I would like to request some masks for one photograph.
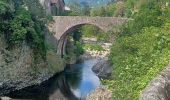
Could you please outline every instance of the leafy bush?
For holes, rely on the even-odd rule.
[[[0,33],[5,36],[6,39],[9,45],[9,49],[10,48],[16,45],[20,44],[24,41],[25,41],[33,48],[35,55],[35,57],[41,57],[45,58],[46,54],[46,50],[44,40],[44,34],[43,32],[45,28],[45,22],[47,21],[41,20],[45,17],[43,11],[42,7],[40,5],[34,9],[38,4],[40,2],[32,2],[36,0],[29,0],[29,2],[27,2],[24,0],[19,1],[17,0],[3,0],[1,1],[0,2]],[[31,6],[30,8],[30,4],[32,4]]]
[[[170,7],[167,5],[165,5],[168,0],[161,1],[149,0],[127,0],[121,2],[124,2],[125,11],[123,11],[123,16],[127,16],[133,18],[134,20],[126,24],[122,27],[122,31],[117,35],[117,38],[113,45],[112,45],[110,57],[109,58],[113,65],[113,74],[111,80],[102,80],[103,84],[108,85],[113,92],[113,100],[138,100],[141,92],[151,80],[163,70],[168,63],[170,59],[170,31],[169,33],[170,27]],[[113,13],[108,15],[115,15],[118,8],[117,4],[112,4],[114,5],[109,5],[110,9]],[[105,8],[108,9],[108,7]]]
[[[160,28],[154,27],[147,28],[143,29],[141,33],[135,34],[131,36],[127,36],[119,38],[118,39],[116,43],[112,46],[111,52],[110,59],[114,65],[114,71],[113,69],[114,77],[113,89],[114,95],[114,99],[119,100],[138,100],[140,92],[141,92],[150,80],[154,77],[168,64],[170,56],[170,32],[166,30],[170,30],[170,23],[169,23],[164,26]]]
[[[10,39],[10,42],[12,45],[20,42],[24,40],[25,40],[26,36],[27,32],[28,34],[28,29],[29,27],[33,27],[32,23],[33,23],[31,19],[31,17],[29,13],[30,12],[28,12],[24,9],[18,9],[16,12],[14,17],[10,24],[12,32]]]
[[[76,42],[75,47],[76,45],[76,49],[75,52],[76,50],[76,55],[79,56],[83,54],[84,52],[83,46],[82,43],[81,43],[77,41]]]

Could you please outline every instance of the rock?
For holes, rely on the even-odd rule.
[[[142,91],[140,98],[140,100],[170,100],[170,67],[168,67],[159,74],[161,75],[159,75],[148,84],[146,88]]]
[[[5,95],[12,91],[18,90],[26,87],[39,84],[44,81],[48,79],[53,76],[53,75],[59,71],[63,70],[65,66],[64,65],[62,66],[58,66],[59,63],[56,65],[59,67],[51,66],[50,65],[46,60],[42,59],[42,57],[36,59],[36,61],[35,63],[34,55],[33,51],[28,44],[24,42],[19,45],[14,45],[16,46],[8,50],[8,44],[6,44],[5,39],[4,37],[0,37],[0,96]],[[51,61],[58,61],[57,57],[55,58],[54,57],[50,59],[56,59]],[[47,59],[49,62],[48,58]]]
[[[81,62],[79,63],[86,61],[84,60],[92,59],[92,56],[89,54],[85,52],[84,54],[79,57],[78,62]]]
[[[97,64],[93,66],[92,70],[101,78],[108,78],[110,75],[111,77],[112,69],[110,62],[107,60],[99,60]]]
[[[0,100],[13,100],[11,98],[7,97],[0,97]]]
[[[89,100],[112,100],[112,93],[108,88],[103,86],[99,86],[99,87],[90,93],[88,94],[86,99]]]

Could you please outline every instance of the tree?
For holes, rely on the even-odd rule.
[[[88,15],[89,16],[90,15],[90,11],[91,9],[88,3],[86,2],[81,2],[82,7],[81,8],[82,15]]]

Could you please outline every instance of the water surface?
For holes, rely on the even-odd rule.
[[[49,79],[48,81],[41,83],[43,84],[28,87],[21,90],[12,92],[6,96],[9,96],[13,98],[24,99],[44,100],[63,100],[66,98],[70,100],[77,100],[82,99],[80,100],[85,100],[86,97],[88,93],[95,89],[96,87],[100,85],[100,81],[99,79],[91,69],[93,66],[97,61],[96,59],[91,59],[93,60],[87,60],[82,63],[70,65],[66,67],[66,69],[62,72]]]

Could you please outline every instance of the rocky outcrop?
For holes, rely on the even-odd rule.
[[[111,77],[112,69],[110,62],[107,60],[99,60],[97,64],[93,66],[92,70],[98,75],[96,76],[99,76],[101,78],[106,78],[104,79],[109,78],[110,75]]]
[[[168,67],[166,69],[161,72],[159,76],[158,76],[150,82],[146,88],[145,88],[141,94],[140,100],[170,100],[170,67]],[[170,64],[168,65],[170,66]]]
[[[107,87],[101,86],[95,89],[95,90],[88,94],[87,99],[88,100],[112,100],[112,93]]]
[[[43,58],[37,58],[35,61],[33,50],[28,46],[26,42],[24,42],[21,44],[9,49],[8,43],[7,45],[3,36],[0,36],[0,94],[1,96],[10,92],[11,91],[13,91],[21,89],[25,87],[37,84],[40,84],[41,82],[46,80],[52,76],[56,73],[59,72],[64,69],[65,66],[61,59],[59,60],[53,57],[54,58],[48,56],[52,54],[48,52],[47,55],[47,61],[42,59]],[[55,66],[53,62],[56,62],[54,63],[56,64]],[[54,61],[52,62],[51,59]]]

